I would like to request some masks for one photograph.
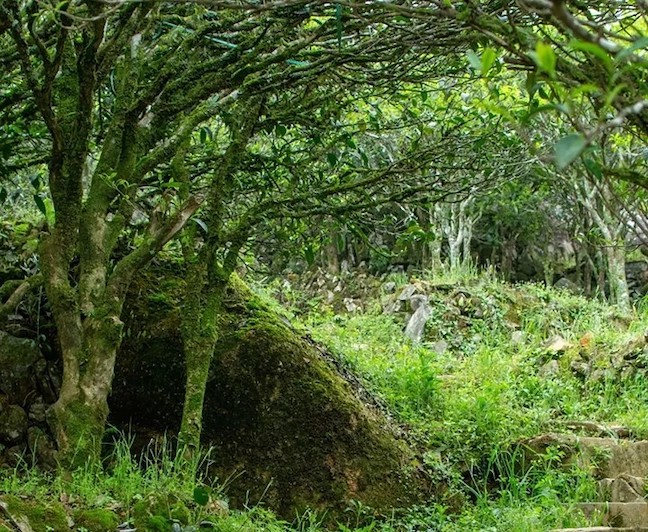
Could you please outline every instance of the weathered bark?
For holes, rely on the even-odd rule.
[[[417,465],[416,457],[385,414],[327,352],[292,329],[235,278],[226,291],[219,322],[221,327],[204,400],[203,445],[214,447],[212,473],[222,479],[232,477],[227,491],[233,505],[242,506],[248,501],[262,501],[285,517],[293,518],[295,510],[308,506],[340,512],[353,498],[380,510],[409,504],[423,496],[427,489],[427,483]],[[177,308],[170,290],[162,298],[154,285],[141,281],[136,286],[141,297],[125,313],[130,331],[120,352],[111,403],[112,423],[146,434],[176,430],[182,416],[183,387],[185,380],[182,352],[186,349],[179,331],[182,311]],[[182,295],[182,284],[178,284],[177,295]]]
[[[613,212],[615,199],[608,183],[597,185],[584,179],[575,187],[578,194],[578,198],[584,207],[603,237],[604,245],[605,266],[609,288],[608,300],[622,309],[628,311],[631,306],[625,268],[625,237],[627,230],[626,224],[620,217],[619,213]]]
[[[184,309],[182,321],[182,333],[184,344],[184,355],[186,376],[185,395],[178,443],[189,453],[199,450],[202,428],[203,406],[210,368],[219,332],[219,322],[226,281],[209,283],[207,266],[203,261],[190,266],[187,278]]]

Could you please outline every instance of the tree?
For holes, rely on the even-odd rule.
[[[264,110],[269,103],[281,111],[284,92],[314,104],[301,108],[316,113],[323,92],[314,90],[324,79],[379,88],[395,81],[417,82],[430,69],[452,69],[452,64],[430,53],[452,51],[460,35],[454,23],[438,23],[433,34],[439,41],[422,52],[416,33],[383,20],[381,12],[369,5],[353,12],[337,6],[311,4],[215,7],[214,11],[196,4],[69,2],[54,5],[10,0],[0,5],[0,42],[4,87],[9,87],[0,109],[3,124],[36,122],[42,126],[3,137],[3,152],[11,154],[4,167],[17,172],[47,164],[48,218],[38,256],[44,284],[57,327],[64,371],[60,397],[48,414],[63,465],[72,466],[97,458],[107,414],[107,401],[123,326],[120,316],[130,281],[167,243],[174,239],[206,201],[209,236],[196,260],[206,255],[212,282],[224,279],[254,217],[246,213],[246,182],[239,189],[238,199],[227,193],[237,165],[236,145],[245,146],[260,123],[273,124]],[[251,207],[257,213],[272,205],[276,216],[295,210],[303,216],[341,209],[383,189],[394,168],[357,173],[351,183],[330,181],[315,193],[306,178],[287,195],[276,193]],[[215,121],[229,129],[230,155],[224,149],[225,165],[211,177],[209,188],[201,177],[214,157],[188,161],[193,137],[212,134],[201,127]],[[234,206],[243,217],[238,228],[224,227],[231,237],[224,239],[220,233],[221,213],[231,207],[224,201],[244,201]],[[411,181],[394,185],[381,196],[394,199],[425,189],[429,184],[421,180],[410,190]],[[24,138],[35,138],[29,159],[22,156]],[[395,163],[400,175],[411,168],[407,159]],[[237,102],[244,102],[250,108],[240,116]],[[291,119],[310,120],[295,111]],[[190,434],[188,419],[182,433]],[[202,266],[193,275],[206,275]],[[338,206],[328,200],[335,195]]]

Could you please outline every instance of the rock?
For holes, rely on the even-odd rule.
[[[639,502],[644,501],[644,495],[646,491],[646,483],[645,479],[625,474],[615,478],[606,478],[599,481],[599,489],[602,500],[612,502]]]
[[[440,341],[433,342],[430,346],[431,349],[438,354],[443,354],[448,350],[449,346],[448,342],[447,342],[443,340],[438,340]]]
[[[28,449],[26,443],[21,443],[21,444],[10,447],[5,450],[4,455],[6,463],[9,467],[14,467],[24,462],[26,457],[28,453]]]
[[[572,344],[560,336],[554,336],[545,342],[543,346],[547,351],[553,354],[557,354],[565,352],[568,349],[572,347]]]
[[[343,303],[347,311],[351,313],[356,312],[360,309],[360,306],[351,298],[344,298]]]
[[[431,488],[423,471],[417,467],[417,456],[375,398],[331,353],[287,325],[240,281],[233,280],[224,300],[220,332],[205,396],[202,442],[219,450],[211,460],[210,478],[230,478],[227,491],[232,508],[240,508],[250,500],[261,501],[279,515],[291,518],[308,507],[339,517],[353,499],[378,510],[403,506],[427,499]],[[116,427],[130,427],[143,446],[150,440],[144,436],[177,430],[181,418],[184,393],[184,365],[180,329],[180,307],[151,307],[147,294],[156,289],[156,271],[147,269],[132,287],[134,293],[123,313],[129,331],[119,351],[110,401],[111,422]]]
[[[570,367],[573,373],[582,377],[586,378],[590,376],[591,370],[591,365],[581,360],[575,360],[570,363]]]
[[[16,405],[10,405],[0,415],[0,441],[9,445],[15,444],[23,440],[27,429],[28,421],[27,415],[23,409]]]
[[[385,283],[382,287],[383,292],[387,294],[395,293],[394,292],[396,287],[396,283],[392,281],[390,281]]]
[[[542,366],[540,368],[538,371],[538,375],[542,377],[551,377],[555,376],[559,374],[560,370],[559,364],[557,360],[550,360]]]
[[[393,314],[398,313],[402,311],[404,306],[404,301],[398,299],[391,301],[384,306],[383,312],[386,314]]]
[[[564,290],[576,295],[580,294],[581,290],[579,286],[575,283],[567,278],[563,277],[554,283],[554,288]]]
[[[423,337],[425,326],[431,314],[431,310],[426,298],[426,302],[418,302],[419,305],[414,313],[410,318],[405,329],[405,335],[413,341],[416,344],[420,343]]]
[[[602,524],[611,526],[616,528],[623,527],[640,527],[645,526],[648,522],[648,503],[644,501],[642,502],[631,502],[627,503],[615,502],[583,503],[576,504],[576,508],[580,510],[587,517],[598,515],[603,515]]]
[[[619,440],[614,438],[584,437],[568,434],[547,433],[520,443],[526,450],[524,460],[528,465],[540,456],[544,455],[549,447],[555,447],[562,452],[562,464],[576,464],[585,469],[593,470],[597,478],[615,478],[626,474],[636,477],[648,477],[648,441],[637,441]]]
[[[37,361],[41,359],[41,354],[36,343],[31,340],[14,337],[0,330],[0,391],[7,395],[11,403],[18,404],[24,404],[26,399],[34,391],[34,367]]]
[[[410,299],[410,307],[414,312],[422,305],[429,305],[429,300],[426,295],[418,294],[414,294]]]
[[[581,433],[588,436],[600,437],[627,438],[631,437],[631,432],[629,428],[625,426],[613,424],[603,424],[591,421],[573,420],[566,420],[560,424],[568,430]]]
[[[29,420],[38,423],[44,423],[46,420],[46,416],[47,406],[41,397],[37,397],[35,401],[31,405],[29,409],[28,416]]]
[[[525,342],[525,333],[522,331],[514,331],[511,335],[511,342],[514,344],[519,345]]]
[[[54,468],[56,465],[56,453],[54,444],[44,431],[37,427],[29,427],[27,434],[27,439],[28,447],[32,455],[36,457],[38,464],[42,467]]]
[[[404,286],[397,299],[400,301],[408,301],[413,295],[417,293],[418,289],[415,285],[411,284]]]

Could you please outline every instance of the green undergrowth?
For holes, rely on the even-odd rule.
[[[627,425],[637,438],[648,437],[648,383],[641,359],[646,353],[644,332],[648,330],[648,314],[640,304],[637,312],[627,316],[611,306],[563,291],[532,284],[512,286],[486,275],[438,278],[424,275],[409,281],[419,285],[430,298],[431,315],[422,344],[414,345],[402,335],[407,314],[383,314],[381,303],[367,302],[365,312],[334,314],[326,305],[300,314],[300,319],[313,336],[331,349],[364,378],[365,385],[384,400],[420,447],[428,467],[451,485],[451,490],[469,501],[458,515],[447,515],[439,530],[538,530],[586,524],[583,518],[568,504],[595,499],[595,483],[588,471],[564,471],[549,462],[538,465],[524,475],[514,470],[512,454],[521,441],[548,431],[560,432],[568,421],[590,421]],[[618,360],[637,355],[635,366],[618,367]],[[439,519],[439,507],[427,510],[429,519]],[[389,295],[376,293],[376,302],[390,302]],[[407,281],[400,277],[392,301]],[[576,371],[586,364],[588,374]],[[562,341],[565,347],[555,348]]]
[[[388,294],[379,288],[361,312],[337,314],[316,294],[301,293],[291,286],[288,300],[272,305],[284,318],[328,347],[393,414],[423,458],[423,465],[437,484],[447,485],[446,496],[398,514],[380,515],[358,502],[351,504],[338,524],[308,510],[288,522],[279,519],[259,501],[254,507],[233,511],[227,504],[227,479],[206,483],[204,473],[210,464],[210,453],[189,460],[162,444],[134,459],[124,438],[114,445],[102,470],[81,470],[65,475],[46,474],[26,464],[0,471],[0,497],[12,515],[27,516],[34,531],[69,530],[77,532],[111,530],[125,521],[143,531],[184,531],[206,529],[225,531],[309,531],[328,530],[369,532],[410,531],[485,531],[522,532],[591,525],[572,505],[596,499],[596,482],[587,470],[559,467],[563,455],[551,447],[545,456],[521,469],[523,440],[549,431],[560,432],[568,421],[592,421],[630,426],[636,437],[648,437],[648,380],[646,376],[648,311],[641,303],[634,314],[625,316],[609,305],[538,285],[511,286],[486,275],[465,274],[440,278],[422,274],[419,278],[394,277],[397,286]],[[403,336],[406,313],[383,314],[382,307],[395,299],[406,283],[413,282],[430,298],[431,315],[422,344],[414,345]],[[0,531],[13,527],[0,512]],[[267,301],[271,288],[260,296]]]

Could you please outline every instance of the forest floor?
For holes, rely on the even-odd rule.
[[[641,304],[628,316],[605,304],[565,292],[531,284],[511,286],[485,274],[386,276],[378,279],[365,275],[335,276],[323,273],[257,283],[256,289],[301,330],[336,353],[344,367],[356,374],[403,428],[420,453],[422,464],[445,489],[445,495],[428,504],[381,516],[359,503],[350,507],[345,520],[337,525],[340,531],[478,530],[511,532],[537,531],[597,525],[613,519],[595,502],[601,499],[601,486],[618,495],[618,479],[626,475],[637,505],[644,502],[645,490],[640,477],[648,477],[648,458],[630,457],[641,440],[648,437],[648,310]],[[80,471],[68,477],[49,476],[24,463],[0,473],[0,530],[56,530],[94,531],[123,529],[189,531],[204,527],[225,531],[321,530],[323,517],[313,513],[299,514],[291,524],[278,520],[260,501],[244,512],[227,508],[227,483],[206,486],[198,481],[201,461],[185,462],[162,450],[148,458],[149,467],[143,468],[130,457],[126,440],[115,447],[111,467],[106,471]],[[403,334],[413,298],[430,310],[423,338],[414,343]],[[630,504],[627,493],[614,503]]]

